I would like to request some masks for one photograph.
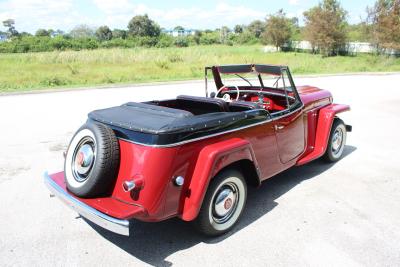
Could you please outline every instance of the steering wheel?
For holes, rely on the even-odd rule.
[[[217,92],[215,98],[222,99],[226,102],[231,102],[232,100],[230,99],[230,95],[228,94],[224,94],[223,97],[217,97],[223,89],[229,89],[229,87],[234,87],[236,89],[236,93],[237,95],[235,101],[238,101],[240,95],[240,91],[238,87],[239,86],[227,86],[225,85],[221,87]]]

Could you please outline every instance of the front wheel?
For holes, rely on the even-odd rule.
[[[223,234],[227,232],[235,225],[243,211],[246,202],[247,194],[247,186],[243,176],[239,171],[232,169],[228,169],[218,174],[211,182],[204,199],[198,216],[194,222],[195,227],[203,234],[211,236],[215,236]]]
[[[342,156],[346,141],[346,137],[347,133],[346,131],[346,127],[343,121],[339,119],[335,119],[333,123],[331,131],[329,140],[328,141],[327,149],[324,156],[324,160],[327,162],[335,162],[339,160]]]

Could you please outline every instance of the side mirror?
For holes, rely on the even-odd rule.
[[[210,94],[210,98],[215,98],[216,94],[215,92],[211,92]]]

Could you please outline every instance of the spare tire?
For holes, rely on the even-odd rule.
[[[64,172],[68,190],[77,196],[85,198],[91,198],[100,196],[111,192],[119,171],[120,152],[118,141],[112,129],[103,124],[91,122],[87,122],[76,132],[71,141],[68,148],[65,159]]]

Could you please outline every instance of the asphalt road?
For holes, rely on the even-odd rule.
[[[94,109],[116,105],[126,102],[174,97],[178,94],[203,95],[203,83],[185,83],[164,85],[7,96],[0,97],[0,265],[5,266],[123,266],[148,264],[159,266],[324,266],[400,266],[400,260],[400,96],[400,74],[390,75],[364,75],[303,78],[295,79],[297,84],[310,84],[331,90],[336,103],[346,103],[352,105],[352,111],[344,116],[345,121],[353,125],[353,132],[349,134],[344,159],[331,166],[318,160],[304,166],[293,168],[267,181],[258,190],[250,190],[246,209],[237,227],[230,234],[214,239],[199,236],[187,223],[174,219],[159,223],[134,223],[131,237],[120,236],[106,231],[80,218],[57,199],[49,197],[49,192],[43,183],[42,174],[46,171],[53,172],[63,169],[63,153],[74,131],[86,120],[86,114]]]

